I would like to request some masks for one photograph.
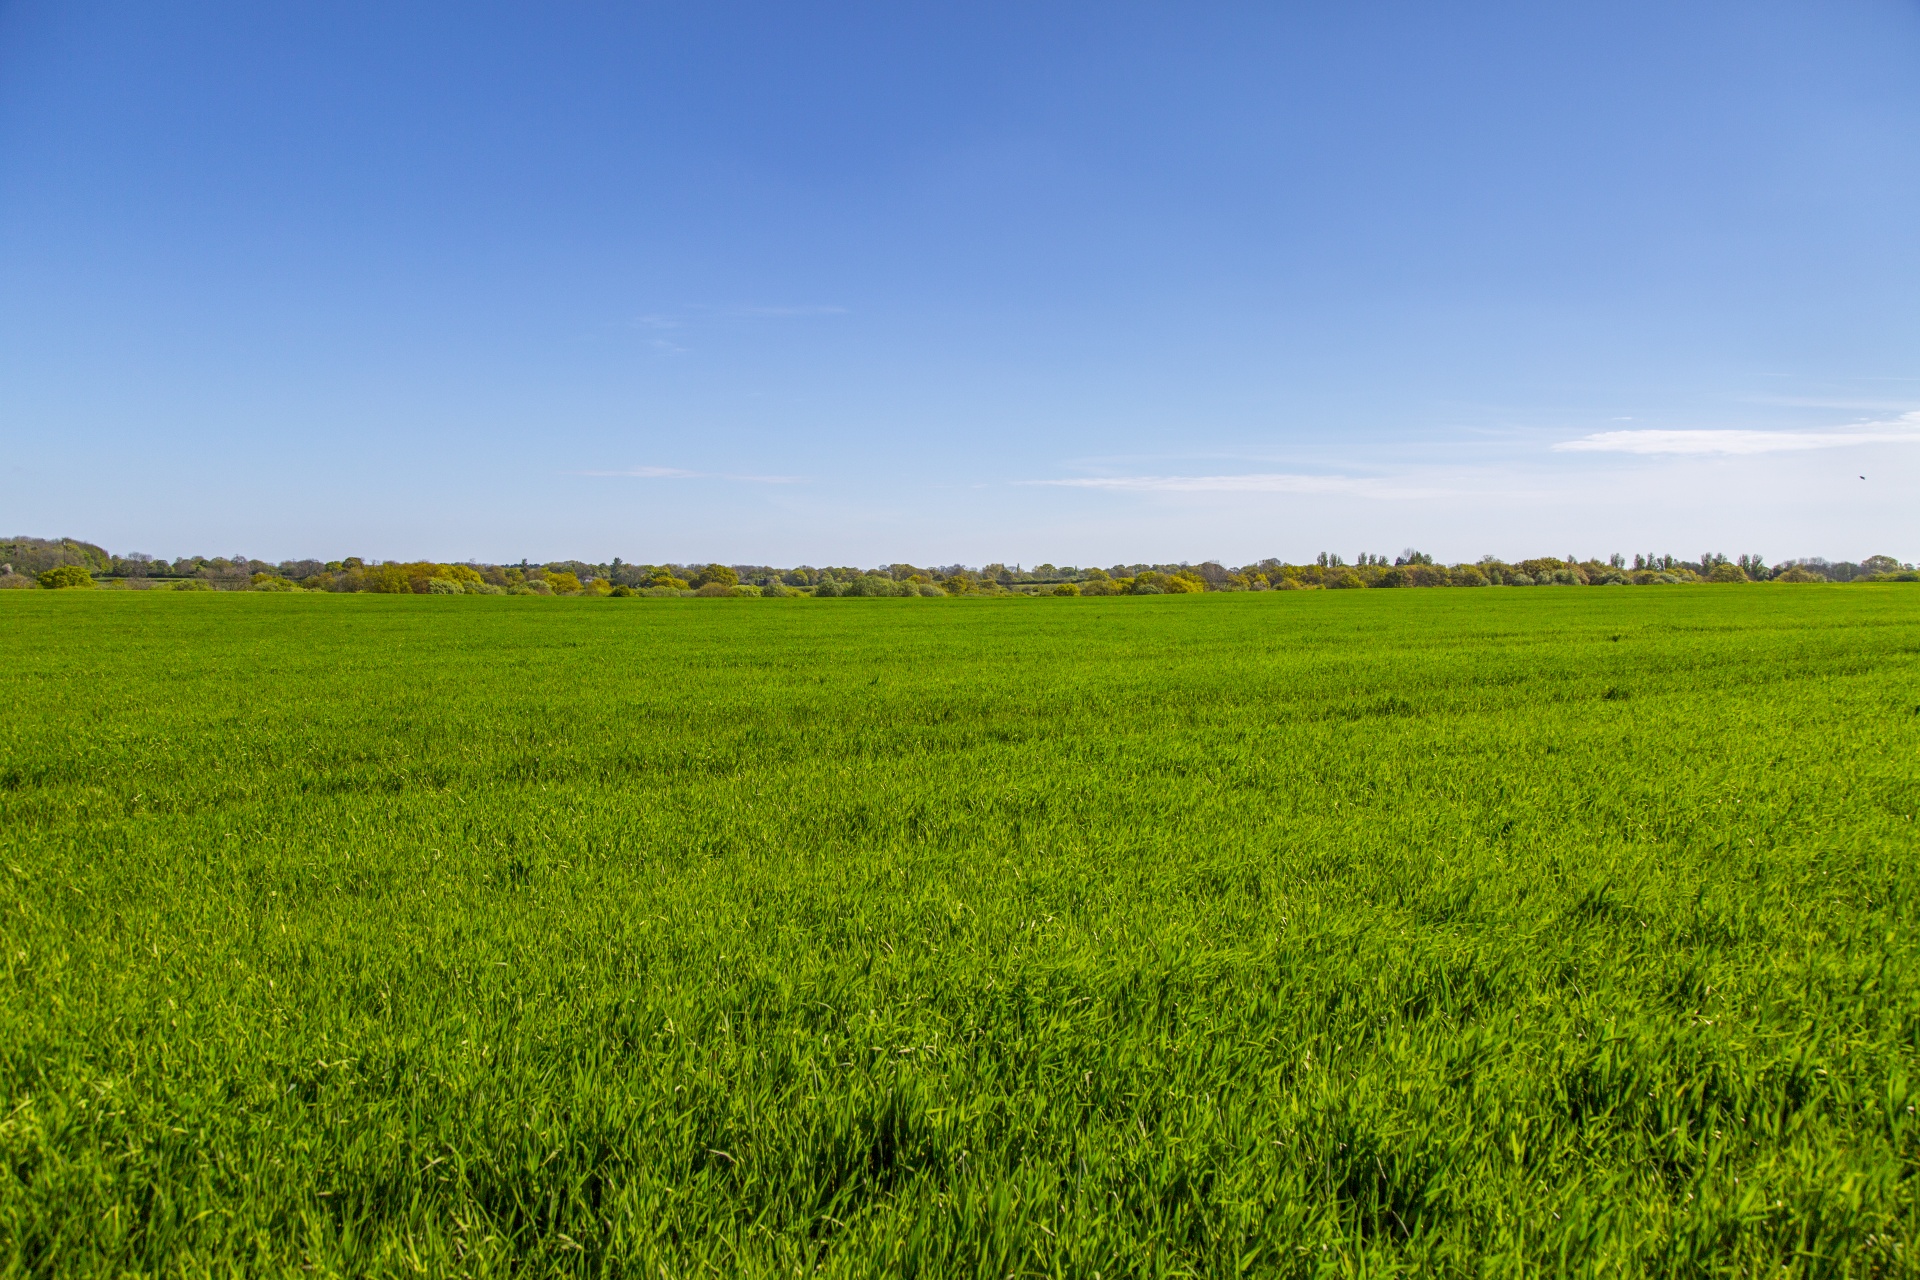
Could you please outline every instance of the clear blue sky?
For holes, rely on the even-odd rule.
[[[289,4],[12,0],[0,22],[0,533],[70,534],[149,553],[802,562],[1230,560],[1424,548],[1443,557],[1645,551],[1920,556],[1920,4],[1890,0],[1460,4]]]

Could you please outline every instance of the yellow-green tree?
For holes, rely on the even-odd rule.
[[[40,587],[48,589],[92,588],[95,584],[89,571],[78,565],[68,564],[54,567],[40,574],[37,579]]]

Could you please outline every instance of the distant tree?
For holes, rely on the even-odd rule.
[[[1714,564],[1707,576],[1708,581],[1716,583],[1743,583],[1749,581],[1745,572],[1735,563],[1721,559]]]
[[[549,573],[545,579],[551,591],[561,594],[579,593],[582,589],[582,584],[574,572]]]
[[[57,566],[42,573],[38,577],[39,586],[46,589],[92,588],[95,584],[92,575],[84,568],[75,564],[67,564]]]
[[[106,574],[113,571],[113,558],[104,548],[72,538],[50,539],[19,537],[0,541],[0,560],[12,564],[16,572],[35,577],[50,569],[67,565],[76,565],[93,573]]]
[[[405,564],[387,563],[367,567],[361,570],[362,590],[370,593],[393,594],[404,594],[413,592],[411,577]]]
[[[739,583],[739,575],[732,567],[716,563],[705,565],[691,581],[691,585],[697,589],[704,588],[710,585],[718,585],[722,587],[730,587]]]

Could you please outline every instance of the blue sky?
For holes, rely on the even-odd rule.
[[[0,533],[70,534],[149,553],[844,563],[1231,560],[1422,548],[1441,556],[1656,552],[1920,556],[1920,4],[1885,2],[1149,5],[139,4],[13,0],[0,21]]]

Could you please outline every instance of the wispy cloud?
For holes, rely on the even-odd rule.
[[[844,306],[820,304],[788,305],[738,304],[694,304],[677,313],[648,313],[634,317],[630,323],[637,328],[656,331],[684,329],[695,323],[730,320],[762,320],[795,319],[844,315],[848,310]]]
[[[791,484],[804,483],[806,478],[795,476],[755,475],[703,472],[660,466],[641,466],[621,469],[575,471],[566,474],[588,477],[656,479],[709,479],[743,483],[772,484]]]
[[[706,314],[729,318],[748,319],[778,319],[819,317],[846,314],[847,308],[835,305],[746,305],[700,307],[695,309]]]
[[[1673,430],[1651,429],[1600,432],[1551,446],[1557,452],[1599,452],[1650,455],[1745,455],[1830,449],[1880,443],[1920,443],[1920,412],[1911,412],[1894,421],[1863,423],[1851,427],[1814,431],[1720,430]]]
[[[643,466],[616,470],[589,470],[571,473],[577,475],[593,477],[663,478],[694,478],[702,474],[693,471],[675,468],[654,466]]]
[[[1152,475],[1034,480],[1016,482],[1027,485],[1147,493],[1247,493],[1344,494],[1382,499],[1392,499],[1427,496],[1438,491],[1392,486],[1376,480],[1343,476],[1282,473],[1248,473],[1242,474],[1191,476]]]

